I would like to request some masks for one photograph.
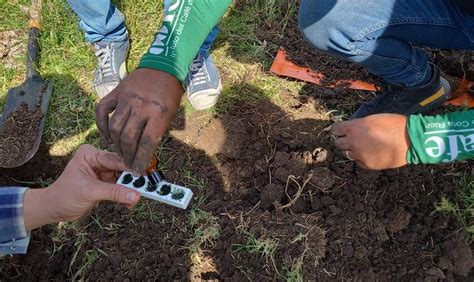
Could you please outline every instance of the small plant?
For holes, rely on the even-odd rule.
[[[294,261],[290,268],[287,272],[285,276],[285,280],[288,282],[302,282],[303,280],[303,268],[304,252],[301,256],[294,260]]]
[[[220,226],[217,221],[217,217],[212,215],[211,213],[205,211],[198,208],[195,208],[191,210],[188,218],[190,226],[194,230],[194,234],[192,238],[188,241],[188,248],[191,254],[198,253],[203,247],[214,246],[216,241],[220,236]]]
[[[474,177],[469,174],[465,174],[458,179],[456,184],[460,191],[458,194],[460,206],[452,202],[444,197],[435,206],[436,212],[440,212],[449,214],[453,216],[463,224],[468,234],[467,240],[471,243],[474,238]]]
[[[125,184],[126,185],[132,182],[133,178],[134,177],[130,174],[126,174],[123,178],[122,180],[122,184]]]
[[[176,200],[180,200],[181,199],[185,196],[185,192],[184,191],[180,189],[175,189],[177,190],[173,191],[172,196],[171,194],[172,199]]]
[[[171,186],[169,185],[163,185],[160,190],[159,193],[161,196],[165,196],[169,194],[170,194],[171,190]]]
[[[153,192],[157,190],[157,185],[150,182],[149,181],[147,188],[145,189],[149,192]]]
[[[144,186],[146,181],[144,176],[140,176],[137,180],[134,181],[133,185],[135,188],[139,188],[143,186],[143,184]]]
[[[244,251],[248,252],[252,254],[260,254],[261,257],[272,258],[279,245],[278,239],[265,238],[257,239],[253,234],[249,232],[245,232],[246,234],[246,244],[235,244],[236,250],[239,251]]]

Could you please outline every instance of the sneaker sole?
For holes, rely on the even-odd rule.
[[[119,74],[119,75],[122,80],[126,77],[128,73],[127,70],[126,63],[125,61],[120,65]]]
[[[186,94],[190,103],[195,110],[204,110],[208,109],[212,107],[216,104],[218,100],[222,90],[222,86],[221,79],[219,79],[219,84],[217,89],[209,89],[200,91],[193,93],[192,97],[189,96],[189,94],[188,90],[186,90]]]

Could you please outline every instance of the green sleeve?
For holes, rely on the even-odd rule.
[[[231,4],[231,0],[174,0],[172,5],[168,9],[165,14],[162,26],[155,36],[155,39],[151,46],[141,60],[138,67],[141,68],[150,68],[164,71],[176,77],[178,80],[183,81],[187,74],[189,66],[196,55],[201,45],[209,33]]]
[[[408,133],[411,143],[411,145],[407,153],[407,163],[412,164],[418,164],[422,163],[429,164],[443,163],[474,158],[474,110],[467,110],[435,116],[429,116],[415,115],[409,116],[407,126]]]

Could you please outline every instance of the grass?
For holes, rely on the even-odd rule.
[[[464,174],[457,179],[456,184],[458,191],[459,205],[448,199],[444,197],[436,204],[435,209],[437,212],[450,214],[456,218],[464,226],[467,233],[467,238],[468,242],[472,242],[474,239],[474,177],[470,174]]]
[[[245,243],[241,244],[234,244],[233,246],[235,251],[240,252],[247,252],[251,254],[256,254],[261,258],[265,258],[266,260],[271,262],[276,273],[281,276],[280,272],[277,267],[275,260],[275,254],[279,246],[279,239],[275,238],[266,237],[258,238],[243,225],[237,227],[238,230],[244,238]]]

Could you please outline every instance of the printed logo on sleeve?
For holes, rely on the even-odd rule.
[[[184,31],[185,24],[188,20],[189,15],[192,9],[193,4],[193,0],[175,0],[174,4],[171,4],[165,12],[165,15],[162,26],[156,35],[154,41],[149,49],[149,53],[153,55],[162,55],[172,57],[176,57],[175,51],[180,41],[182,32]]]
[[[466,154],[471,155],[474,153],[474,128],[469,128],[472,126],[470,122],[466,121],[462,121],[458,122],[447,122],[427,124],[426,127],[424,146],[425,144],[425,152],[429,157],[440,160],[442,162],[451,162],[465,156]]]

